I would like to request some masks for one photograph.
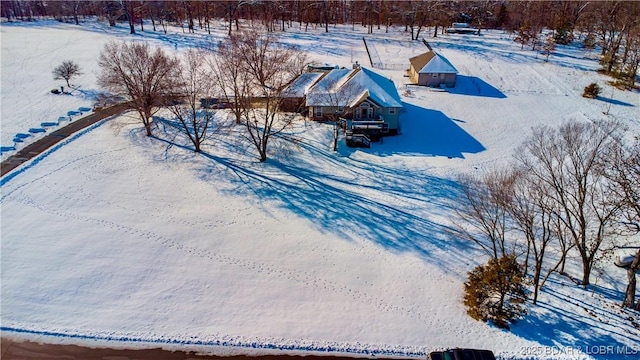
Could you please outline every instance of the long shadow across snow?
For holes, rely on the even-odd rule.
[[[599,96],[595,99],[614,105],[616,105],[628,107],[635,107],[635,105],[633,104],[614,99]]]
[[[403,103],[406,112],[401,115],[402,135],[384,138],[384,143],[380,145],[374,144],[371,149],[366,149],[362,151],[381,156],[401,155],[430,156],[439,156],[451,158],[464,158],[464,153],[478,153],[486,150],[482,144],[463,129],[453,120],[440,111],[421,107],[407,103]]]
[[[204,152],[200,154],[207,159],[199,170],[201,179],[222,178],[234,185],[233,190],[224,190],[232,195],[244,197],[264,207],[267,212],[271,206],[279,207],[308,220],[322,233],[333,234],[348,241],[365,239],[393,252],[409,252],[426,259],[436,259],[443,269],[454,268],[464,255],[454,250],[468,247],[468,243],[464,243],[452,236],[450,228],[430,219],[431,215],[446,216],[459,193],[459,187],[456,182],[431,176],[409,169],[401,170],[341,157],[323,150],[326,144],[314,144],[302,142],[295,144],[313,155],[270,160],[261,163],[218,156]],[[453,250],[457,255],[447,259],[442,259],[441,250]],[[335,166],[346,167],[348,171],[338,170],[335,175],[330,169]],[[191,150],[188,146],[182,146],[166,140],[158,139],[171,145]]]
[[[602,308],[581,301],[547,287],[542,289],[543,292],[571,306],[559,308],[548,302],[538,300],[537,306],[545,311],[529,314],[513,326],[511,330],[515,335],[537,342],[560,355],[563,350],[566,355],[576,354],[580,351],[605,359],[637,359],[637,349],[626,346],[622,339],[626,339],[626,343],[633,343],[634,336],[631,332],[636,331],[627,320],[613,309]],[[620,318],[625,323],[614,324],[597,320],[600,316],[612,319]],[[550,278],[551,283],[556,283],[556,288],[561,288],[565,285]],[[584,331],[593,327],[601,327],[600,331]],[[601,292],[597,289],[589,290],[578,289],[574,291],[594,291]]]

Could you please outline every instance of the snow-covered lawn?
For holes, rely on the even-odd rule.
[[[199,156],[182,146],[188,143],[158,129],[159,140],[146,137],[133,112],[101,123],[1,179],[1,317],[3,334],[69,341],[97,341],[128,346],[173,346],[179,342],[208,352],[228,353],[231,344],[252,352],[256,348],[420,356],[436,348],[459,347],[488,348],[505,358],[636,358],[640,349],[640,315],[619,308],[627,276],[611,263],[603,263],[594,275],[594,286],[584,291],[563,277],[552,277],[528,315],[509,332],[470,319],[462,304],[462,285],[469,270],[487,259],[468,242],[453,238],[448,230],[455,224],[456,174],[478,172],[505,164],[533,126],[613,116],[628,124],[636,134],[640,128],[639,95],[611,89],[597,72],[594,54],[574,48],[560,48],[548,63],[531,51],[522,51],[501,32],[485,32],[483,36],[445,36],[429,41],[461,71],[457,88],[445,93],[406,85],[402,70],[380,72],[394,80],[401,93],[411,88],[402,117],[402,135],[388,138],[366,150],[348,149],[342,142],[338,153],[329,152],[331,127],[301,121],[286,135],[297,140],[274,139],[269,161],[261,164],[236,132],[211,140]],[[66,98],[49,94],[52,67],[72,53],[87,73],[76,83],[95,94],[95,61],[103,43],[114,37],[129,39],[126,27],[108,28],[92,22],[79,27],[48,23],[2,26],[2,141],[41,122],[93,101],[76,93]],[[368,64],[360,30],[340,29],[286,32],[284,40],[301,45],[319,62],[349,66],[352,60]],[[406,42],[407,35],[397,30],[373,35],[370,41],[383,61],[397,64],[426,49],[421,42]],[[184,35],[176,28],[170,35],[143,33],[134,37],[176,49],[208,42],[206,35]],[[590,81],[604,86],[603,100],[586,100],[579,95]],[[29,72],[18,69],[29,62]],[[47,45],[60,51],[43,51]]]

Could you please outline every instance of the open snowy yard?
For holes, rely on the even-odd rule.
[[[431,43],[461,71],[457,88],[443,93],[408,85],[403,70],[380,70],[395,81],[403,100],[402,133],[364,150],[349,149],[341,142],[338,152],[330,152],[331,126],[300,121],[286,135],[297,140],[275,139],[267,162],[261,164],[236,132],[212,139],[199,155],[181,146],[184,140],[158,130],[159,139],[148,138],[133,112],[102,122],[1,179],[1,319],[3,333],[26,337],[40,335],[62,341],[95,341],[138,346],[186,344],[195,349],[223,354],[235,349],[283,349],[300,352],[331,351],[422,357],[431,350],[452,347],[489,348],[504,358],[636,358],[640,352],[640,315],[619,308],[625,287],[625,272],[606,262],[599,266],[593,286],[584,291],[563,277],[552,277],[528,315],[508,332],[469,318],[462,303],[462,285],[469,270],[487,259],[469,242],[454,238],[449,231],[456,221],[454,210],[459,192],[457,174],[480,172],[506,163],[535,125],[614,117],[627,124],[632,134],[640,131],[640,95],[611,89],[595,70],[598,65],[592,54],[576,48],[561,48],[548,64],[533,52],[521,50],[502,32],[485,32],[484,36],[444,36]],[[55,117],[73,107],[91,105],[91,99],[73,95],[69,103],[47,93],[53,83],[49,70],[69,53],[39,53],[37,48],[60,41],[60,47],[76,47],[86,73],[81,88],[96,91],[94,62],[104,41],[115,37],[128,38],[124,27],[104,29],[92,22],[89,30],[55,25],[2,27],[2,136],[33,126],[27,121]],[[292,30],[282,37],[305,48],[319,62],[349,66],[352,60],[368,65],[361,32],[345,27],[328,33]],[[426,49],[421,42],[407,43],[407,35],[396,30],[370,36],[382,61],[395,64]],[[176,32],[165,37],[144,33],[139,38],[179,49],[205,42],[206,35],[194,35],[185,40]],[[579,96],[590,81],[604,86],[603,99],[590,101]],[[33,51],[15,48],[23,36]],[[33,73],[18,69],[30,58]],[[612,352],[599,352],[599,346],[612,346]],[[329,35],[337,45],[327,46]]]

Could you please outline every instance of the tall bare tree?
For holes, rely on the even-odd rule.
[[[625,230],[629,230],[631,234],[640,234],[640,141],[636,141],[632,146],[626,146],[622,143],[618,144],[607,157],[602,165],[603,172],[612,181],[611,188],[614,194],[615,201],[619,201],[622,207],[623,221]],[[640,311],[640,301],[636,304],[635,300],[636,292],[636,274],[640,268],[640,248],[636,254],[634,261],[626,268],[628,283],[623,304],[624,307],[635,308]],[[632,244],[639,248],[640,244]]]
[[[513,173],[513,180],[510,187],[505,188],[509,194],[507,201],[508,210],[515,227],[523,233],[527,241],[527,249],[526,266],[528,266],[529,257],[533,256],[533,303],[536,304],[539,291],[545,281],[541,281],[546,253],[551,242],[557,239],[553,224],[553,203],[549,198],[549,193],[548,185],[536,182],[534,178],[529,177],[525,169],[517,168]]]
[[[600,248],[610,232],[615,218],[619,211],[619,205],[609,201],[611,194],[606,179],[598,170],[598,165],[615,142],[615,135],[619,127],[616,122],[570,122],[564,124],[558,129],[547,127],[536,128],[521,150],[517,152],[517,158],[535,180],[549,189],[549,197],[554,203],[555,214],[574,244],[581,258],[583,271],[581,284],[585,287],[590,284],[590,274]]]
[[[212,78],[216,86],[216,98],[223,101],[233,114],[236,124],[242,124],[243,113],[248,106],[250,101],[250,87],[248,75],[239,63],[242,55],[239,43],[242,34],[232,34],[226,39],[220,42],[217,47],[209,53],[213,56],[206,57],[212,70]]]
[[[160,48],[153,48],[146,43],[113,42],[105,44],[98,61],[101,70],[98,76],[98,84],[113,92],[127,96],[135,109],[139,114],[146,130],[147,136],[152,136],[151,123],[153,114],[171,98],[174,91],[174,77],[175,71],[178,67],[178,61],[168,55]]]
[[[463,220],[457,227],[458,234],[476,243],[493,259],[497,259],[513,253],[515,249],[507,242],[507,233],[510,227],[509,196],[507,189],[511,188],[514,180],[514,174],[504,170],[495,170],[489,172],[479,179],[472,177],[464,177],[459,180],[462,185],[463,200],[464,205],[456,211],[457,217]]]
[[[339,122],[353,114],[354,110],[350,105],[361,93],[363,89],[352,82],[345,82],[342,77],[325,78],[322,82],[318,83],[308,95],[307,99],[307,103],[315,109],[316,105],[323,109],[322,113],[323,119],[334,123],[334,136],[332,144],[332,150],[337,151],[339,131]],[[346,72],[343,77],[349,76]]]
[[[218,130],[220,127],[214,127],[214,118],[215,114],[213,110],[206,107],[200,107],[200,99],[209,97],[211,95],[212,83],[209,69],[206,62],[202,61],[203,56],[202,51],[191,49],[186,52],[180,65],[176,79],[176,95],[179,96],[179,101],[174,101],[169,105],[169,109],[181,124],[180,128],[182,132],[186,134],[194,146],[194,152],[200,152],[202,144],[213,130]]]
[[[233,94],[236,101],[241,107],[241,121],[246,129],[246,137],[255,147],[259,154],[260,162],[267,160],[267,151],[269,139],[286,129],[297,115],[283,112],[280,108],[283,100],[284,89],[303,71],[299,67],[305,55],[296,48],[277,42],[274,34],[262,34],[255,31],[245,31],[228,40],[227,46],[236,47],[230,53],[238,54],[240,58],[230,59],[234,62],[224,65],[238,67],[241,72],[239,86],[233,91],[240,91]]]

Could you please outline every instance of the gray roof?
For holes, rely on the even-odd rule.
[[[350,107],[355,105],[364,98],[368,97],[382,107],[402,107],[402,102],[393,81],[380,75],[367,68],[362,67],[355,69],[336,69],[331,71],[314,86],[308,91],[306,106],[331,106]]]
[[[284,94],[287,97],[292,97],[301,98],[305,96],[309,90],[324,74],[323,72],[305,72],[298,77],[285,89]]]

